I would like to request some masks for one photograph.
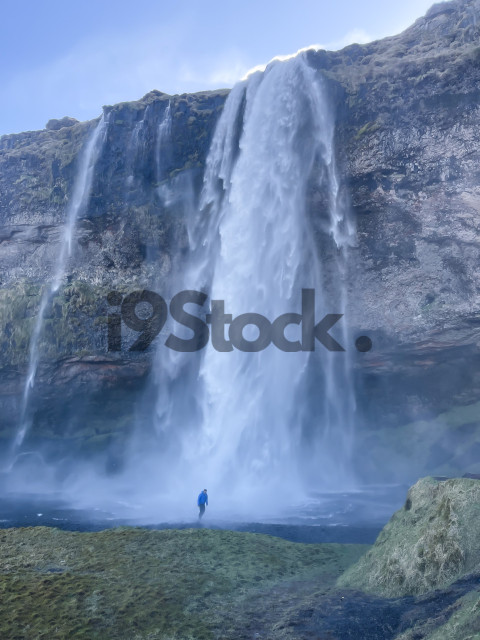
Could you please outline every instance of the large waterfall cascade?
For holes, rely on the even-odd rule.
[[[128,145],[125,197],[138,186],[136,162],[145,163],[142,147],[151,131],[156,131],[153,156],[157,194],[162,207],[172,206],[186,221],[190,250],[176,255],[167,294],[188,290],[203,291],[208,298],[202,308],[186,307],[206,321],[215,314],[227,314],[222,336],[211,327],[209,344],[197,352],[180,353],[165,346],[165,336],[172,329],[178,337],[190,338],[189,330],[174,323],[158,336],[153,379],[157,399],[150,412],[138,411],[137,427],[125,451],[122,473],[101,479],[93,468],[85,468],[69,486],[75,497],[90,495],[93,481],[97,496],[139,504],[157,514],[159,501],[165,518],[190,513],[192,496],[206,485],[214,497],[218,516],[278,510],[317,491],[347,489],[355,483],[349,465],[354,432],[355,405],[349,352],[352,343],[347,320],[348,248],[355,243],[355,231],[336,165],[334,138],[335,124],[327,85],[321,73],[309,66],[305,52],[284,61],[275,61],[236,85],[230,92],[215,131],[206,162],[199,199],[182,175],[169,182],[163,174],[173,143],[172,122],[174,106],[170,101],[153,128],[148,107],[132,130]],[[82,152],[53,281],[45,289],[31,342],[28,380],[25,385],[22,416],[13,448],[17,454],[29,428],[28,403],[38,364],[39,341],[46,309],[65,274],[77,218],[87,204],[95,165],[104,141],[107,122],[103,117]],[[284,314],[301,314],[306,304],[314,305],[315,323],[328,313],[342,318],[329,332],[347,350],[330,352],[316,339],[314,351],[306,350],[302,325],[295,321],[284,329],[284,339],[302,346],[287,353],[273,344],[257,352],[245,352],[235,348],[218,351],[218,342],[229,343],[231,319],[251,312],[266,317],[268,326]],[[241,333],[245,341],[255,341],[260,329],[248,323]],[[321,193],[321,211],[312,201],[318,202]]]
[[[177,284],[178,290],[191,289],[208,293],[203,319],[210,311],[211,300],[223,301],[226,314],[260,313],[273,322],[280,314],[302,311],[302,289],[315,290],[317,323],[326,313],[346,313],[347,248],[354,243],[355,231],[345,199],[341,197],[334,149],[334,122],[324,81],[301,54],[286,61],[277,61],[233,87],[217,126],[206,164],[201,201],[189,218],[190,251]],[[282,493],[286,501],[309,491],[351,486],[353,479],[349,472],[355,405],[348,352],[328,352],[318,341],[314,352],[284,353],[272,344],[256,354],[239,351],[219,352],[209,343],[200,353],[169,352],[162,342],[158,347],[157,365],[158,387],[156,427],[161,447],[142,452],[142,469],[149,478],[148,467],[167,493],[185,494],[205,485],[213,488],[223,506],[243,504]],[[325,236],[332,246],[333,264],[327,274],[315,240],[307,204],[310,189],[321,182],[326,198]],[[325,278],[334,273],[336,296],[333,301],[325,297]],[[345,321],[331,332],[345,346],[349,338]],[[284,335],[291,341],[300,340],[301,328],[290,326]],[[256,340],[258,329],[246,325],[243,335],[246,340]],[[228,341],[228,324],[223,337]]]

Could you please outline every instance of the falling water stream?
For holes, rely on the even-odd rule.
[[[354,243],[355,230],[343,199],[339,197],[339,181],[335,161],[334,122],[324,81],[301,54],[283,62],[277,61],[233,87],[218,123],[207,160],[200,209],[189,217],[190,254],[184,262],[178,288],[205,291],[214,300],[224,301],[226,314],[260,313],[272,323],[280,314],[302,311],[302,289],[315,290],[317,321],[328,313],[345,314],[347,299],[347,248]],[[349,469],[355,407],[348,352],[329,352],[318,342],[315,352],[284,353],[272,344],[258,353],[219,352],[209,343],[200,354],[169,352],[163,345],[158,348],[158,399],[155,424],[162,444],[155,454],[146,453],[167,493],[207,485],[225,502],[244,504],[263,495],[264,503],[274,496],[276,501],[295,499],[309,491],[353,486],[354,479]],[[325,226],[334,264],[327,275],[315,241],[307,204],[310,186],[322,183],[327,197]],[[325,296],[325,278],[334,273],[335,300]],[[346,322],[331,332],[344,345],[348,339]],[[300,340],[301,329],[289,327],[285,334],[290,341]],[[246,326],[243,336],[255,341],[259,330]],[[314,403],[311,398],[311,377],[316,376]]]
[[[206,292],[209,298],[202,309],[188,309],[204,319],[212,310],[212,300],[224,302],[225,314],[258,313],[272,322],[284,313],[302,313],[303,290],[313,291],[316,323],[327,313],[343,317],[329,332],[338,343],[351,346],[347,320],[348,298],[348,248],[355,243],[355,231],[346,199],[342,197],[336,162],[334,114],[325,78],[308,64],[305,53],[283,61],[275,61],[236,85],[230,92],[215,131],[206,162],[200,201],[185,206],[190,251],[179,253],[173,281],[168,283],[168,294],[188,289]],[[260,351],[217,350],[211,342],[196,354],[170,351],[159,336],[154,372],[157,399],[149,417],[142,411],[132,440],[126,450],[122,474],[99,481],[94,471],[82,473],[71,491],[88,496],[94,481],[97,495],[135,505],[150,503],[152,517],[178,517],[198,490],[207,486],[215,497],[217,513],[231,518],[232,513],[272,513],[288,504],[298,503],[316,492],[346,490],[356,485],[350,462],[354,434],[355,404],[349,350],[330,352],[317,340],[313,351],[284,352],[272,344]],[[28,406],[37,368],[44,314],[64,275],[77,219],[87,204],[94,170],[108,123],[103,117],[84,148],[67,215],[65,230],[52,282],[44,291],[30,347],[29,368],[23,396],[22,414],[14,445],[17,454],[29,429]],[[183,183],[165,183],[164,162],[172,148],[172,105],[169,101],[157,126],[154,157],[158,199],[167,210],[172,201],[177,209]],[[146,111],[129,138],[129,154],[139,159],[147,122]],[[293,344],[304,341],[300,323],[285,327],[285,338]],[[134,189],[135,163],[128,160],[126,189]],[[254,342],[259,330],[252,325],[244,327],[243,338]],[[321,207],[312,206],[312,193],[322,198]],[[229,341],[228,321],[221,340]]]
[[[28,410],[31,393],[34,387],[40,353],[40,340],[44,324],[45,313],[52,300],[62,283],[67,263],[72,253],[72,246],[78,218],[87,206],[90,193],[95,166],[105,140],[108,123],[108,117],[102,116],[88,139],[81,153],[77,173],[74,181],[72,194],[66,212],[66,219],[54,268],[52,280],[44,288],[32,335],[30,340],[28,370],[24,386],[20,416],[18,427],[12,446],[10,458],[10,466],[14,465],[15,457],[19,452],[31,425],[31,417]]]

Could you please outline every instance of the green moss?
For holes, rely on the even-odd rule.
[[[17,364],[23,362],[28,356],[28,348],[31,335],[34,327],[36,310],[40,302],[41,292],[40,286],[25,282],[19,281],[14,288],[8,288],[0,289],[0,346],[2,353],[3,364]]]
[[[364,547],[357,545],[309,545],[293,543],[263,535],[211,530],[153,531],[125,528],[94,533],[63,532],[43,527],[0,531],[2,554],[0,565],[0,637],[114,639],[138,638],[183,639],[237,638],[246,621],[240,616],[243,602],[254,597],[260,613],[262,606],[262,596],[280,583],[306,579],[327,585],[363,552]],[[237,628],[233,635],[225,635],[225,628]]]
[[[50,301],[45,311],[42,331],[39,341],[41,359],[53,360],[66,355],[80,356],[97,353],[98,349],[96,344],[97,332],[105,332],[106,320],[105,312],[107,295],[112,286],[94,285],[84,281],[73,281],[57,291]],[[43,292],[43,288],[39,284],[23,281],[19,281],[7,288],[0,289],[0,344],[3,366],[24,364],[28,361],[30,340],[35,326]],[[130,291],[136,288],[135,282],[117,287],[119,291]]]
[[[355,139],[358,140],[364,136],[365,135],[374,133],[376,131],[380,128],[380,124],[377,122],[368,122],[358,130],[357,134],[355,135]]]

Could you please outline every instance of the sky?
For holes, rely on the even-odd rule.
[[[354,42],[363,43],[400,32],[411,24],[433,4],[432,0],[405,0],[398,2],[379,0],[243,0],[236,2],[229,0],[85,0],[73,2],[62,0],[2,0],[0,7],[1,36],[0,41],[0,135],[43,128],[49,119],[68,115],[83,121],[100,115],[102,105],[138,99],[154,88],[170,94],[233,86],[251,68],[265,63],[277,55],[288,55],[311,44],[330,49],[338,49]]]

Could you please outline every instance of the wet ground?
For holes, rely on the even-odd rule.
[[[243,629],[236,630],[235,640],[394,640],[400,636],[403,640],[421,640],[429,638],[430,634],[438,632],[437,639],[476,640],[480,631],[480,616],[475,601],[480,602],[480,575],[473,575],[456,582],[447,589],[433,591],[422,597],[382,598],[356,591],[339,589],[330,584],[317,584],[313,581],[303,582],[284,582],[269,592],[262,594],[262,606],[259,612],[258,602],[245,603],[241,612],[234,610],[233,615],[248,622]],[[450,635],[445,628],[453,616],[462,611],[462,619],[457,622],[457,635]],[[461,603],[465,596],[473,598],[471,605]],[[228,636],[222,630],[218,637]]]
[[[217,519],[213,508],[208,511],[201,523],[196,519],[165,522],[146,522],[131,516],[120,506],[112,505],[111,509],[80,509],[74,508],[58,496],[51,496],[28,494],[7,494],[0,497],[0,528],[20,527],[41,525],[76,531],[98,531],[119,526],[144,526],[150,529],[181,529],[202,527],[267,534],[296,542],[316,543],[329,542],[372,544],[380,531],[395,510],[402,506],[407,490],[406,486],[397,485],[388,487],[367,487],[355,492],[334,494],[316,494],[302,504],[294,506],[276,517],[271,516],[260,521]]]
[[[339,640],[389,640],[410,629],[416,628],[411,637],[420,640],[436,628],[446,623],[455,610],[458,600],[473,590],[480,588],[480,576],[472,576],[471,578],[458,581],[446,590],[432,592],[428,596],[385,599],[367,595],[360,592],[352,591],[343,592],[341,596],[337,593],[332,593],[318,599],[312,608],[301,608],[290,620],[290,624],[300,638],[316,638],[320,639],[335,638]],[[480,631],[480,620],[477,620],[477,631]]]

